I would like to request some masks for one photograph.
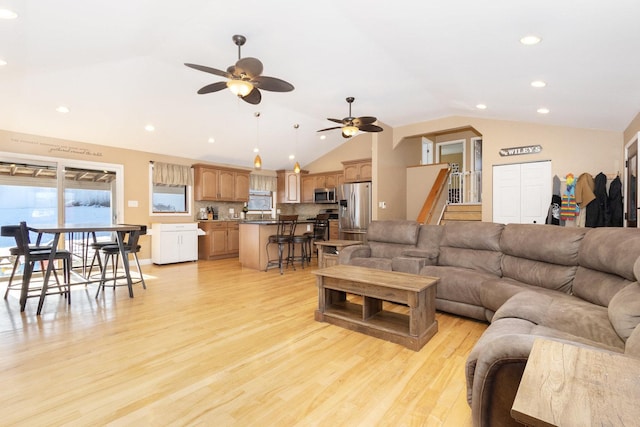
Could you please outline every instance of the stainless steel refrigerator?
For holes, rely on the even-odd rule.
[[[339,194],[339,228],[341,239],[365,241],[367,228],[371,220],[372,205],[371,204],[372,195],[371,188],[371,182],[364,182],[362,183],[351,183],[342,185]]]

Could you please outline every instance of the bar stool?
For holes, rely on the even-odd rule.
[[[271,267],[277,266],[280,270],[280,274],[283,274],[283,252],[286,245],[287,250],[287,254],[284,260],[286,260],[288,265],[291,254],[291,247],[297,223],[298,215],[279,215],[277,225],[277,234],[269,236],[265,247],[267,258],[267,264],[265,268],[265,272]],[[278,244],[278,259],[270,259],[269,254],[269,246],[273,244]]]
[[[295,271],[295,261],[300,261],[302,267],[304,270],[305,263],[309,264],[310,260],[307,254],[307,247],[311,238],[305,234],[301,235],[296,235],[292,236],[291,245],[291,251],[287,260],[287,265],[292,264]],[[300,255],[296,255],[296,246],[299,246],[300,250]]]
[[[113,281],[113,285],[114,291],[117,284],[117,269],[120,252],[119,246],[116,244],[103,246],[100,250],[104,255],[105,258],[100,281],[96,294],[97,299],[102,288],[103,292],[107,281]],[[141,246],[138,244],[139,236],[146,234],[147,229],[146,225],[141,225],[139,231],[135,231],[129,232],[127,242],[124,243],[124,247],[125,255],[132,254],[135,261],[140,279],[137,283],[142,283],[144,289],[146,289],[146,284],[141,269],[137,253],[141,250]],[[107,278],[106,275],[109,259],[111,259],[112,273],[112,278]]]
[[[328,228],[328,223],[330,214],[327,213],[323,214],[318,214],[314,221],[313,231],[302,234],[307,237],[307,255],[308,263],[310,264],[312,254],[314,253],[313,244],[314,241],[325,241]]]

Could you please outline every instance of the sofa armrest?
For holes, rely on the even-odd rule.
[[[527,334],[507,334],[491,340],[490,345],[483,346],[481,353],[470,354],[466,367],[468,397],[472,410],[473,426],[520,425],[510,416],[510,410],[516,395],[533,343],[535,336]]]
[[[425,260],[424,265],[437,265],[438,251],[434,252],[433,250],[429,250],[414,248],[416,249],[408,249],[403,251],[402,254],[403,257],[421,258]]]
[[[365,244],[355,245],[345,247],[340,250],[338,254],[338,264],[350,264],[351,259],[360,257],[369,258],[371,255],[371,248]]]

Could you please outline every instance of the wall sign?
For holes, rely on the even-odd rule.
[[[512,156],[517,155],[534,154],[542,152],[542,147],[539,145],[529,145],[531,146],[526,146],[506,148],[500,149],[499,152],[500,156]]]

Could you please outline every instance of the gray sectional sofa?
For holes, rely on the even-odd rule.
[[[373,221],[368,243],[344,248],[339,255],[339,263],[415,273],[438,277],[436,304],[438,310],[491,323],[469,355],[466,367],[468,397],[475,426],[500,426],[519,425],[509,414],[534,338],[541,337],[601,349],[640,358],[640,270],[640,230],[624,228],[569,228],[547,225],[525,224],[502,224],[479,222],[454,222],[443,226],[421,225],[413,221]]]

